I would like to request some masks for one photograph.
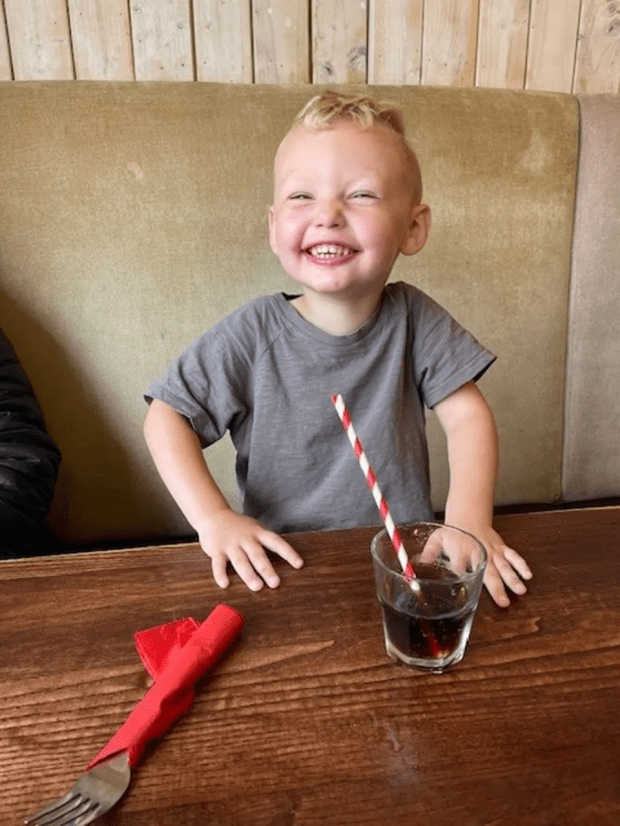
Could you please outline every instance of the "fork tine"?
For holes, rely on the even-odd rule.
[[[95,809],[85,814],[73,821],[71,826],[86,826],[92,822],[96,818],[101,814],[101,808],[98,803]]]
[[[80,777],[67,794],[41,809],[38,813],[29,816],[23,821],[26,826],[86,826],[117,803],[129,786],[131,776],[128,752],[122,752],[106,761],[102,762]]]
[[[43,809],[24,823],[34,826],[64,826],[71,820],[76,809],[83,801],[83,798],[80,794],[70,793],[51,804]]]
[[[99,804],[89,798],[83,798],[81,804],[76,808],[67,813],[64,820],[59,821],[58,824],[53,823],[53,826],[77,826],[80,822],[84,826],[92,821],[97,815],[100,809]]]
[[[34,825],[32,826],[37,826],[37,821],[44,816],[59,809],[65,805],[75,797],[74,792],[70,791],[62,797],[55,800],[40,810],[36,814],[28,816],[24,821],[25,826]]]
[[[27,822],[34,826],[77,826],[78,823],[84,826],[92,821],[96,817],[100,810],[100,805],[94,801],[81,795],[75,795],[72,799],[68,801],[62,806],[57,806],[46,813],[40,812],[34,819]]]

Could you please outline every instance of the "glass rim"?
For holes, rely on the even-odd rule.
[[[457,576],[459,581],[465,581],[477,578],[483,573],[488,562],[488,553],[483,543],[470,532],[452,525],[437,522],[425,521],[420,521],[396,525],[397,529],[401,531],[418,526],[422,527],[447,528],[470,537],[476,544],[481,551],[482,557],[480,562],[474,571]],[[387,537],[391,544],[387,529],[383,527],[373,536],[370,545],[373,561],[377,563],[383,570],[407,583],[408,579],[400,568],[391,568],[379,557],[375,550],[382,538]],[[424,582],[429,581],[426,577],[415,574],[415,578]],[[393,548],[394,560],[398,563],[396,552]]]

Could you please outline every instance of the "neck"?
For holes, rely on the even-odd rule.
[[[313,293],[308,291],[291,302],[298,313],[307,321],[326,333],[337,336],[349,335],[357,331],[373,313],[378,305],[382,294],[369,296],[354,302],[337,297]]]

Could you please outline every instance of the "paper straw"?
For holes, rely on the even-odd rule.
[[[374,471],[368,461],[361,443],[355,432],[350,416],[341,394],[333,394],[331,398],[340,418],[343,427],[348,437],[366,479],[367,485],[373,495],[382,519],[395,551],[404,574],[407,579],[411,580],[415,579],[415,573],[412,566],[390,512],[387,502],[382,494]]]
[[[416,576],[390,512],[387,503],[380,490],[374,471],[368,461],[360,441],[356,434],[348,411],[340,394],[333,394],[331,398],[352,446],[356,457],[365,476],[368,487],[372,493],[404,574],[412,591],[416,592],[420,604],[426,606],[426,600]],[[422,623],[426,626],[426,631],[433,657],[442,657],[446,654],[439,645],[428,622],[422,619]]]

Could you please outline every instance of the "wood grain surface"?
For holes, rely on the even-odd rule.
[[[75,68],[75,79],[80,80],[135,80],[134,72],[129,5],[125,0],[68,0],[67,8],[69,12],[71,41]]]
[[[68,14],[66,0],[4,0],[4,10],[9,41],[10,56],[15,80],[70,80],[74,78],[74,73]]]
[[[617,93],[620,89],[620,2],[614,0],[360,0],[131,0],[0,0],[0,80],[186,80],[247,83],[328,83],[413,84],[515,88],[596,93]]]
[[[142,760],[120,805],[100,822],[122,826],[324,826],[491,824],[609,826],[620,822],[620,583],[619,572],[620,507],[501,516],[496,524],[506,541],[526,555],[535,573],[529,593],[502,611],[483,593],[465,661],[444,675],[428,675],[392,663],[385,654],[368,547],[374,529],[292,536],[306,563],[300,572],[278,564],[283,581],[279,589],[252,594],[237,580],[224,592],[213,586],[206,557],[194,544],[0,562],[0,692],[0,824],[18,824],[41,803],[66,791],[147,690],[147,678],[133,647],[133,632],[188,615],[201,621],[222,600],[242,611],[247,622],[241,638],[200,684],[194,707]]]

